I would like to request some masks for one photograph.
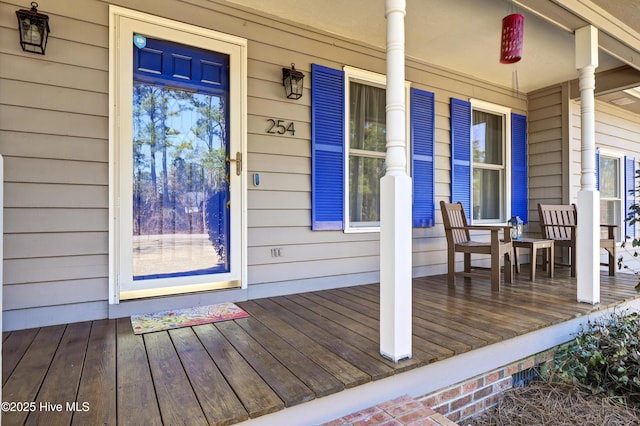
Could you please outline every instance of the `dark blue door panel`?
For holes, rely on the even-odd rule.
[[[147,38],[145,48],[134,47],[134,80],[161,85],[169,85],[189,90],[195,90],[200,92],[220,94],[228,89],[228,79],[229,59],[228,55],[222,54],[163,40]]]

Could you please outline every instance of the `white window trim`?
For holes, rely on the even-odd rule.
[[[611,150],[598,148],[600,155],[600,160],[603,156],[605,157],[616,158],[618,161],[618,187],[620,192],[620,196],[618,199],[620,202],[620,208],[618,220],[619,221],[620,235],[624,235],[625,213],[625,183],[624,179],[625,165],[625,155],[626,154]],[[622,241],[617,240],[616,242],[619,246]],[[600,177],[600,186],[601,184],[601,180],[602,174]],[[602,196],[600,194],[600,199],[602,200]],[[600,167],[599,163],[597,166]]]
[[[345,176],[343,184],[344,186],[344,233],[365,233],[380,232],[380,226],[351,226],[349,206],[349,162],[350,152],[349,129],[349,114],[350,96],[349,83],[353,81],[368,85],[380,87],[386,89],[386,76],[381,74],[349,66],[343,66],[345,86],[344,91],[345,97],[344,106],[345,112],[344,133],[345,147],[344,164]],[[410,173],[410,161],[411,157],[410,140],[410,82],[405,81],[405,136],[406,144],[405,148],[406,160],[406,169],[408,176]]]
[[[504,174],[504,214],[505,216],[504,221],[488,220],[474,220],[474,224],[502,224],[506,225],[511,215],[511,147],[512,143],[511,138],[511,115],[512,109],[504,106],[476,99],[469,99],[472,111],[477,110],[483,111],[504,116]],[[473,207],[473,158],[471,158],[471,204]]]
[[[133,94],[133,32],[140,32],[206,49],[229,54],[232,68],[236,71],[230,73],[230,90],[235,94],[233,100],[238,106],[230,110],[230,132],[236,148],[246,159],[247,111],[247,40],[207,29],[111,5],[109,9],[109,215],[109,304],[120,303],[120,284],[124,278],[122,273],[132,268],[121,265],[126,256],[127,246],[131,247],[131,235],[126,233],[127,223],[120,212],[130,212],[132,200],[120,196],[121,190],[132,178],[121,171],[132,169],[131,156],[127,159],[122,150],[124,140],[130,140]],[[247,287],[247,214],[246,173],[244,169],[239,179],[241,190],[230,202],[240,206],[238,216],[234,220],[239,220],[241,231],[231,236],[232,256],[240,256],[238,270],[224,277],[219,273],[219,278],[234,282],[240,280],[243,289]],[[130,298],[176,294],[186,292],[225,288],[225,284],[221,282],[214,283],[203,281],[202,276],[180,278],[180,283],[160,289],[144,289],[130,292]],[[153,279],[143,285],[153,286]]]

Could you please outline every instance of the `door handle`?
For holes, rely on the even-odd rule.
[[[242,153],[240,152],[236,152],[236,158],[234,159],[230,158],[230,156],[227,156],[226,160],[227,164],[229,164],[233,162],[236,163],[236,175],[240,177],[242,170]]]

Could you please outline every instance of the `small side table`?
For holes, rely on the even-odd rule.
[[[527,238],[523,238],[519,240],[512,240],[512,245],[514,250],[516,271],[518,274],[520,271],[520,266],[518,259],[517,248],[528,248],[531,252],[530,280],[535,282],[535,275],[537,263],[537,249],[547,249],[549,253],[543,253],[543,255],[549,254],[548,255],[549,262],[547,262],[548,266],[549,277],[553,278],[554,274],[554,244],[553,240]]]

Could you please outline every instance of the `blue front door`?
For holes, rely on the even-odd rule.
[[[230,272],[230,230],[229,145],[229,56],[177,43],[135,35],[133,54],[133,182],[132,271],[133,281],[171,279],[201,275],[224,274]]]

